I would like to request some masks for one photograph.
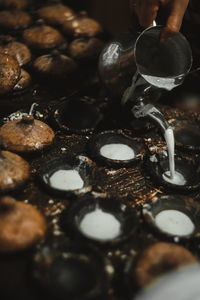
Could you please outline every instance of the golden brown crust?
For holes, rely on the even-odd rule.
[[[0,46],[0,53],[12,56],[13,57],[17,60],[20,66],[22,66],[30,62],[31,58],[31,53],[29,49],[25,44],[16,41],[12,41],[5,44],[2,43]]]
[[[29,73],[22,69],[21,70],[21,74],[19,80],[15,86],[14,85],[13,91],[15,92],[19,92],[24,90],[30,86],[31,82],[31,78],[29,74]]]
[[[91,37],[93,38],[91,38],[87,39],[83,38],[73,40],[69,46],[69,55],[75,59],[81,60],[82,59],[93,59],[97,58],[100,53],[102,49],[104,44],[103,43],[100,39]]]
[[[12,30],[17,30],[26,28],[32,23],[32,19],[30,15],[20,10],[12,10],[10,11],[6,10],[2,10],[4,11],[0,11],[0,27],[1,27]]]
[[[28,29],[24,31],[23,36],[24,41],[31,47],[38,49],[51,49],[55,47],[60,45],[63,41],[63,38],[59,31],[49,26],[43,25],[39,25]]]
[[[27,8],[29,5],[29,1],[27,0],[2,0],[1,5],[3,7],[7,9],[19,9],[21,10]]]
[[[64,32],[69,35],[80,37],[92,37],[98,35],[102,32],[102,28],[100,24],[96,21],[93,19],[83,16],[79,17],[77,17],[70,20],[64,22],[62,26]]]
[[[7,123],[3,125],[0,129],[0,143],[5,149],[13,151],[22,152],[35,151],[40,150],[46,147],[51,145],[53,141],[55,136],[53,130],[46,124],[38,120],[32,120],[31,116],[27,116],[20,120],[14,120]]]
[[[21,71],[20,67],[16,59],[11,56],[3,54],[0,54],[0,94],[4,94],[10,92],[19,79]]]
[[[39,57],[35,60],[33,65],[35,70],[40,73],[46,75],[59,76],[71,74],[76,68],[77,66],[73,59],[65,55],[59,54],[57,55],[52,54],[48,55],[44,55]]]
[[[171,270],[190,264],[196,263],[197,259],[193,255],[193,254],[186,249],[180,246],[170,243],[159,242],[150,246],[143,251],[137,263],[135,273],[137,281],[140,287],[145,287],[161,275]]]
[[[49,24],[54,25],[59,25],[61,24],[68,19],[69,19],[75,16],[75,15],[74,11],[67,6],[64,5],[59,3],[59,4],[52,5],[43,7],[38,10],[38,16],[43,19]]]
[[[17,251],[24,250],[32,246],[40,240],[44,238],[46,231],[47,227],[46,222],[44,218],[38,210],[33,206],[22,202],[16,201],[12,198],[7,196],[0,199],[0,252],[13,252]]]
[[[15,189],[22,185],[23,184],[29,179],[30,175],[30,167],[28,163],[22,158],[18,155],[7,151],[0,151],[0,189],[3,193],[4,192]]]

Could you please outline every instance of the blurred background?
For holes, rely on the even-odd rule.
[[[94,18],[100,22],[104,28],[108,33],[115,34],[126,31],[129,29],[131,22],[131,15],[129,5],[129,0],[76,0],[78,1],[70,0],[66,0],[65,3],[75,9],[80,10],[84,10],[84,9],[88,10],[90,16]]]

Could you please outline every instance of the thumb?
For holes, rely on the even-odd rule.
[[[167,20],[166,25],[163,29],[161,33],[160,40],[162,42],[166,41],[168,38],[178,33],[181,27],[184,14],[187,8],[187,7],[189,0],[183,0],[185,1],[179,0],[175,0],[171,8],[169,16]]]

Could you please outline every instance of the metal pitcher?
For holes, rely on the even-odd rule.
[[[144,30],[140,35],[128,33],[121,34],[109,43],[103,50],[100,56],[99,63],[99,73],[102,81],[114,97],[120,97],[123,105],[131,99],[133,106],[132,111],[135,117],[142,117],[148,115],[152,118],[151,112],[153,108],[153,116],[156,112],[156,118],[158,114],[162,115],[151,103],[146,106],[143,102],[144,95],[155,89],[165,89],[170,90],[179,85],[182,84],[192,65],[192,52],[189,44],[185,37],[180,32],[161,43],[159,39],[163,26],[154,26]]]

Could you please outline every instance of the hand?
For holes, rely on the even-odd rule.
[[[163,8],[166,12],[167,13],[167,17],[166,22],[162,31],[161,34],[160,41],[164,41],[169,37],[179,32],[182,23],[183,17],[188,5],[189,1],[190,0],[131,0],[131,7],[135,12],[138,16],[140,25],[145,28],[149,27],[153,25],[153,20],[155,20],[157,16],[159,9]]]

